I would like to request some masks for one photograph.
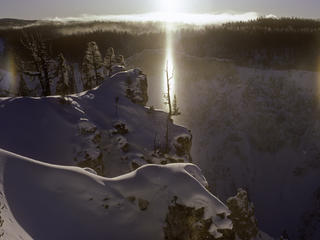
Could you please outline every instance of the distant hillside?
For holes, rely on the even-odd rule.
[[[260,68],[291,69],[296,69],[314,71],[319,71],[318,64],[320,48],[320,21],[311,19],[285,18],[276,19],[260,18],[254,21],[229,23],[222,25],[208,25],[199,28],[191,25],[179,26],[173,34],[175,50],[190,55],[200,57],[216,57],[234,60],[238,64],[244,66],[252,66]],[[165,29],[162,23],[116,22],[97,21],[81,22],[37,21],[29,20],[1,19],[0,24],[0,37],[6,44],[6,50],[4,55],[17,55],[22,58],[28,57],[28,53],[21,44],[20,40],[22,36],[21,25],[26,32],[38,32],[51,44],[53,55],[61,53],[70,61],[79,62],[83,59],[83,51],[89,41],[95,41],[101,48],[112,46],[119,51],[117,53],[127,58],[146,49],[164,49],[166,45],[166,36]]]
[[[0,29],[2,28],[15,27],[19,27],[24,26],[37,22],[37,20],[26,20],[20,19],[6,18],[2,18],[4,19],[0,19]]]

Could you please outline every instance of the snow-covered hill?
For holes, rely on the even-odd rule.
[[[291,239],[305,239],[316,240],[320,238],[319,232],[320,226],[317,216],[319,212],[320,163],[319,158],[320,149],[319,92],[319,74],[305,71],[261,69],[247,68],[236,66],[231,62],[209,58],[203,58],[193,57],[182,54],[175,54],[175,88],[182,115],[175,120],[192,130],[193,136],[192,155],[195,161],[202,169],[207,179],[211,190],[220,198],[224,200],[235,194],[238,188],[242,187],[248,191],[249,197],[254,204],[259,227],[271,235],[279,237],[285,229],[288,233]],[[160,51],[147,50],[127,60],[132,66],[139,65],[149,76],[150,89],[155,89],[163,84],[155,80],[162,74],[161,70],[152,67],[163,64],[165,55]],[[162,106],[162,99],[150,92],[150,104],[158,107]]]
[[[145,107],[148,97],[146,76],[138,69],[121,71],[106,79],[102,85],[92,90],[75,95],[67,96],[1,98],[0,106],[0,239],[167,239],[185,238],[183,234],[204,239],[222,237],[227,240],[232,224],[228,218],[229,212],[228,208],[207,190],[208,185],[199,168],[189,163],[192,159],[190,154],[192,137],[188,130],[167,121],[167,113]],[[169,152],[164,152],[166,141],[165,135],[167,123],[169,128]],[[97,175],[111,177],[115,178],[104,178]]]
[[[101,175],[111,177],[126,173],[146,163],[159,163],[190,162],[191,135],[187,129],[169,123],[169,144],[170,148],[168,153],[162,155],[161,151],[166,143],[165,140],[167,113],[150,109],[144,106],[148,99],[147,90],[147,80],[140,70],[136,69],[118,73],[106,79],[102,85],[93,90],[76,95],[64,97],[57,96],[40,98],[6,98],[0,99],[0,130],[1,134],[0,147],[13,152],[45,162],[56,164],[86,167],[91,167]]]
[[[227,218],[229,211],[223,204],[206,190],[205,186],[201,184],[202,175],[198,167],[191,164],[148,165],[128,174],[111,179],[100,177],[85,170],[77,167],[65,167],[43,163],[8,152],[0,149],[0,180],[1,206],[0,215],[4,221],[0,230],[4,232],[0,239],[44,239],[48,240],[65,239],[111,239],[115,240],[120,239],[132,240],[143,239],[177,239],[177,234],[202,234],[206,232],[217,238],[222,236],[221,232],[232,227],[231,221]],[[180,228],[190,232],[182,232],[177,226],[186,219],[179,219],[179,215],[187,217],[186,226],[180,224]],[[188,211],[193,211],[195,215],[188,215]]]

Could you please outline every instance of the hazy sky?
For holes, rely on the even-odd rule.
[[[172,6],[174,1],[158,0],[70,0],[0,0],[0,18],[5,18],[10,17],[14,18],[37,19],[57,17],[62,17],[79,16],[83,14],[96,15],[119,14],[127,14],[142,13],[166,10],[166,6]],[[294,16],[303,17],[320,18],[320,0],[175,0],[176,4],[176,10],[182,12],[205,13],[211,13],[232,12],[241,13],[254,11],[264,15],[267,14],[273,14],[277,16]]]

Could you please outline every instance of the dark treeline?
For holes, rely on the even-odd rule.
[[[309,19],[291,18],[279,18],[281,19],[273,18],[259,18],[256,20],[245,22],[237,22],[227,23],[223,25],[225,29],[226,28],[232,30],[237,30],[262,31],[266,32],[273,31],[280,31],[301,32],[306,31],[304,32],[320,31],[320,21],[318,20]]]
[[[294,68],[308,70],[319,70],[320,44],[320,21],[307,19],[286,18],[278,19],[268,19],[262,18],[254,21],[229,23],[219,26],[208,26],[199,33],[192,30],[184,30],[182,34],[183,44],[182,48],[192,55],[227,58],[235,60],[239,65],[254,65],[258,67],[270,67],[282,69]]]
[[[309,19],[285,18],[278,19],[270,18],[260,18],[253,21],[228,23],[218,26],[211,25],[203,27],[187,26],[178,26],[174,33],[175,49],[191,55],[203,57],[215,57],[231,59],[241,65],[260,67],[270,67],[280,69],[294,68],[314,71],[318,70],[320,55],[320,21]],[[0,37],[6,42],[6,52],[15,53],[23,58],[29,55],[20,43],[22,31],[38,32],[49,41],[53,55],[62,52],[69,61],[81,62],[83,56],[83,52],[88,42],[95,41],[102,51],[109,46],[113,46],[119,54],[128,57],[145,49],[160,49],[165,47],[166,39],[163,24],[155,23],[95,22],[53,23],[46,22],[34,24],[24,28],[0,28]]]
[[[163,48],[165,41],[165,35],[160,24],[152,23],[108,22],[100,22],[85,22],[81,23],[77,22],[63,23],[38,22],[25,27],[7,28],[0,28],[0,38],[5,41],[6,48],[4,53],[18,55],[22,58],[26,58],[30,57],[28,51],[21,45],[21,39],[24,33],[33,34],[40,34],[49,43],[51,54],[56,55],[62,52],[66,58],[70,61],[80,62],[83,57],[83,53],[89,41],[95,41],[101,49],[106,49],[110,46],[114,46],[118,53],[126,57],[130,56],[147,48]]]

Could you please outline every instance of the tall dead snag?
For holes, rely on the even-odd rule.
[[[166,90],[167,92],[165,94],[165,104],[167,104],[169,108],[169,118],[171,118],[172,114],[172,110],[171,97],[170,90],[171,92],[170,82],[173,78],[174,77],[173,72],[172,72],[171,76],[170,76],[168,64],[168,60],[166,63],[166,67],[165,71],[166,75],[166,85],[167,89]]]
[[[31,57],[32,71],[27,72],[27,71],[23,72],[27,75],[38,76],[42,90],[42,95],[47,96],[51,95],[51,90],[50,88],[52,79],[55,77],[54,68],[55,62],[50,55],[49,50],[49,45],[39,33],[28,34],[24,31],[21,40],[22,45],[31,52]]]
[[[72,93],[72,89],[70,87],[70,79],[69,75],[70,71],[65,59],[62,53],[61,52],[58,56],[56,70],[57,81],[56,90],[56,94],[62,95],[63,96],[69,94],[67,93]]]
[[[171,90],[170,81],[172,80],[174,76],[174,72],[173,71],[170,75],[169,71],[168,60],[166,63],[165,75],[166,73],[166,92],[164,96],[165,100],[165,104],[167,104],[169,109],[169,112],[166,123],[165,143],[165,151],[167,154],[170,150],[169,143],[169,126],[170,120],[172,123],[172,116],[177,116],[181,114],[177,104],[177,100],[176,95],[174,95],[174,99],[172,103]]]

